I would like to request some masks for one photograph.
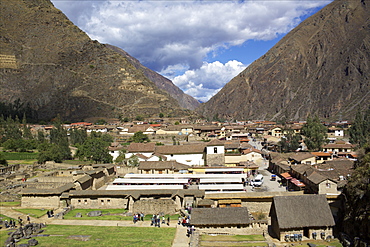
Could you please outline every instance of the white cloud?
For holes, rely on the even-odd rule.
[[[288,32],[300,22],[301,16],[309,13],[310,9],[325,5],[332,0],[313,0],[309,1],[293,0],[282,1],[278,0],[260,1],[233,1],[229,0],[221,1],[158,1],[152,0],[130,1],[74,1],[52,0],[55,6],[63,11],[70,19],[93,39],[120,47],[149,68],[172,78],[185,72],[183,76],[176,77],[176,84],[187,93],[204,101],[208,99],[228,81],[223,78],[232,78],[231,74],[226,75],[216,72],[220,70],[226,73],[232,73],[229,62],[225,64],[217,63],[204,64],[205,57],[212,54],[217,56],[220,49],[225,50],[233,46],[241,45],[248,40],[272,40],[279,34],[284,34]]]
[[[199,100],[203,102],[207,101],[214,95],[229,81],[239,73],[247,67],[241,63],[235,60],[233,60],[223,64],[218,61],[212,63],[208,63],[204,62],[202,66],[198,69],[186,71],[183,75],[178,76],[171,78],[175,85],[181,88],[186,94],[190,95]]]

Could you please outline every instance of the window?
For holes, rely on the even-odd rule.
[[[331,188],[331,184],[330,183],[326,183],[326,188]]]
[[[217,153],[217,147],[214,147],[214,153]]]

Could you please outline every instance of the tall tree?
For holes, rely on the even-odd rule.
[[[141,131],[139,131],[135,133],[134,134],[130,139],[131,142],[137,143],[150,142],[150,140],[148,136]]]
[[[81,159],[90,160],[95,162],[96,163],[111,163],[112,161],[112,157],[109,153],[108,146],[109,148],[110,143],[104,140],[103,139],[100,134],[95,134],[93,131],[92,133],[83,144],[77,145],[78,148],[76,156]]]
[[[314,117],[308,117],[306,124],[302,127],[301,132],[305,137],[304,142],[309,150],[312,151],[317,151],[321,150],[323,144],[327,143],[327,129],[321,122],[317,115]]]
[[[352,125],[349,129],[350,141],[352,144],[356,144],[360,147],[364,146],[366,143],[370,141],[370,107],[366,110],[364,116],[361,111],[362,110],[358,110],[356,113],[355,119],[353,124]]]
[[[60,120],[57,120],[55,124],[53,129],[51,129],[50,134],[50,143],[56,144],[59,147],[60,151],[61,154],[64,160],[67,159],[71,159],[71,150],[70,152],[68,137],[67,130],[63,128],[62,124],[61,124]]]
[[[82,129],[74,129],[70,131],[70,141],[72,145],[81,144],[82,144],[86,141],[87,137],[87,133],[86,130]]]
[[[280,148],[281,148],[281,152],[289,152],[296,151],[300,146],[301,135],[294,133],[294,130],[290,129],[287,129],[283,132],[285,133],[284,135],[279,142]]]

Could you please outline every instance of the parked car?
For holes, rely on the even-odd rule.
[[[256,175],[254,179],[252,181],[252,185],[256,187],[260,187],[263,183],[263,175],[261,174],[257,174],[259,175]]]

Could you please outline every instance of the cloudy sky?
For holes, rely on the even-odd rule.
[[[215,94],[229,81],[255,60],[265,53],[287,33],[305,19],[326,5],[333,0],[237,0],[196,0],[174,0],[170,1],[150,0],[128,0],[124,1],[114,0],[52,0],[53,4],[67,15],[70,20],[89,35],[92,39],[118,46],[140,61],[144,65],[170,79],[186,93],[201,101],[205,102]]]

